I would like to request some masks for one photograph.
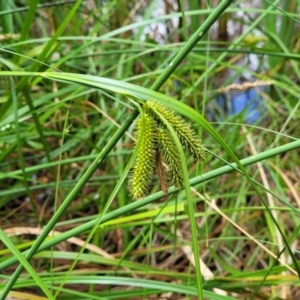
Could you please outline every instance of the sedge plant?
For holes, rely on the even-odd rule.
[[[88,297],[92,299],[146,297],[166,292],[204,299],[233,299],[230,290],[241,298],[245,292],[262,297],[269,292],[263,287],[271,287],[273,296],[285,283],[295,287],[300,273],[296,257],[290,245],[295,242],[299,228],[297,224],[299,212],[284,194],[290,192],[297,199],[290,175],[278,170],[279,165],[288,170],[288,164],[296,161],[300,144],[292,123],[297,118],[299,86],[285,73],[276,74],[277,69],[289,71],[284,62],[291,60],[292,71],[298,76],[297,51],[289,50],[298,43],[281,43],[286,39],[290,41],[296,21],[296,7],[277,9],[278,1],[266,6],[241,34],[224,49],[209,43],[208,31],[225,10],[233,14],[241,10],[238,2],[222,1],[217,8],[200,9],[199,3],[190,3],[191,11],[184,11],[184,4],[179,13],[156,18],[157,23],[175,17],[191,18],[193,34],[189,34],[188,22],[183,21],[183,32],[178,32],[180,43],[157,45],[148,36],[141,50],[140,41],[145,27],[154,22],[150,14],[159,1],[152,1],[141,22],[129,24],[126,13],[118,1],[107,3],[105,15],[97,5],[91,12],[81,1],[71,1],[65,5],[57,3],[61,10],[53,10],[58,27],[50,37],[33,40],[28,29],[45,5],[31,0],[27,10],[19,9],[25,18],[15,17],[19,8],[11,1],[1,6],[0,18],[7,38],[25,21],[18,41],[8,39],[1,43],[1,82],[10,82],[1,88],[0,135],[1,190],[0,203],[5,208],[18,197],[28,196],[41,229],[36,239],[24,243],[7,230],[0,231],[4,244],[0,269],[6,272],[15,262],[20,264],[9,276],[2,275],[1,297],[11,296],[20,286],[37,287],[50,299],[60,297],[87,298],[86,294],[68,286],[84,283],[88,285]],[[241,53],[260,53],[281,58],[270,60],[273,93],[284,102],[284,109],[269,96],[267,109],[273,117],[270,127],[248,126],[248,140],[252,136],[261,152],[239,160],[248,150],[245,135],[241,134],[240,116],[212,124],[204,118],[205,108],[218,93],[209,80],[219,76],[220,70],[230,68],[238,74],[245,72],[245,68],[233,64]],[[247,37],[265,21],[268,39],[267,48],[242,48]],[[55,205],[49,217],[35,203],[40,188],[55,188]],[[173,263],[184,252],[189,261],[183,273],[166,266],[163,270],[160,257],[171,253]],[[254,166],[264,160],[268,176],[276,185],[276,191],[260,181]],[[76,242],[75,236],[83,236],[84,241],[73,251],[61,251],[55,246],[66,240]],[[217,277],[204,275],[201,255],[206,253],[206,265],[215,265]],[[239,222],[251,229],[246,238],[230,226]],[[280,36],[276,36],[272,23],[279,16],[283,20]],[[56,269],[56,261],[72,260],[71,267]],[[46,169],[51,182],[34,179],[36,175],[43,174]],[[211,210],[216,198],[222,203],[222,210]],[[121,292],[111,289],[112,285],[132,287]],[[263,81],[270,75],[248,71]],[[96,266],[95,270],[78,270],[87,263]],[[276,199],[275,205],[266,202],[264,193]],[[78,35],[87,23],[90,29],[85,36]],[[50,274],[40,273],[36,269],[44,267],[44,261]],[[181,225],[189,229],[186,238],[182,238]],[[287,214],[294,233],[284,224]],[[173,82],[180,82],[180,96],[174,88]],[[258,270],[256,260],[264,262],[264,270]],[[230,216],[231,223],[223,221],[224,212]],[[111,247],[107,242],[110,236],[117,242]],[[202,228],[198,219],[206,220],[206,230]],[[286,118],[282,126],[277,110]],[[137,32],[134,39],[128,39],[131,30]],[[205,20],[201,26],[197,25],[198,16]],[[166,282],[159,281],[151,276],[167,278]],[[225,84],[233,82],[233,76],[224,80]],[[103,24],[117,27],[109,31]],[[233,263],[243,261],[243,269]],[[41,21],[41,32],[48,32]],[[98,208],[82,216],[91,207]],[[240,258],[243,253],[248,253],[247,259]],[[243,10],[252,15],[252,8]],[[276,245],[281,236],[283,244]],[[132,131],[136,141],[131,140]],[[108,288],[99,291],[99,286]],[[136,130],[132,125],[136,119]],[[22,274],[23,267],[28,273]],[[85,18],[77,18],[81,13]]]

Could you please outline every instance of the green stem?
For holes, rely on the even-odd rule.
[[[137,108],[124,122],[120,128],[115,133],[112,138],[107,144],[96,158],[82,177],[75,186],[62,204],[58,209],[51,219],[35,242],[30,249],[26,253],[26,259],[29,261],[37,251],[45,239],[51,231],[60,218],[64,213],[78,194],[106,156],[107,156],[114,147],[116,143],[123,135],[138,114]],[[1,295],[0,300],[5,299],[8,293],[23,270],[23,266],[20,264],[14,273],[5,287]]]
[[[52,238],[44,243],[38,248],[37,252],[40,252],[64,241],[72,237],[82,234],[82,233],[90,230],[95,224],[99,225],[132,212],[153,202],[165,196],[164,192],[160,191],[138,201],[133,202],[125,206],[115,210],[103,216],[99,224],[97,218],[77,227]],[[283,153],[291,151],[300,147],[300,140],[299,140],[286,144],[244,159],[240,161],[241,165],[245,167]],[[208,181],[237,169],[237,163],[233,163],[193,178],[189,180],[190,187],[207,181]],[[0,263],[0,272],[17,262],[17,258],[13,257]],[[178,188],[172,187],[169,190],[168,195],[170,195],[178,192]],[[26,258],[31,249],[22,253]]]
[[[36,219],[39,220],[39,215],[35,205],[34,206],[33,196],[29,186],[28,179],[28,175],[26,171],[26,170],[22,148],[22,142],[23,140],[21,136],[19,127],[20,127],[19,123],[18,114],[18,99],[16,93],[14,80],[10,77],[11,96],[13,105],[14,116],[15,120],[15,125],[17,140],[18,150],[18,154],[19,158],[18,159],[22,173],[23,181],[23,185],[25,186],[28,197]]]
[[[231,3],[234,0],[223,0],[220,4],[206,20],[200,28],[195,32],[187,43],[183,47],[175,56],[171,61],[169,65],[159,77],[156,81],[152,86],[151,89],[157,92],[167,79],[168,79],[183,60],[191,51],[201,39],[203,36],[210,28],[216,21]]]
[[[176,149],[179,153],[180,160],[183,173],[184,182],[184,186],[186,194],[186,199],[190,224],[191,233],[192,239],[192,249],[194,256],[195,267],[196,273],[196,283],[198,295],[198,299],[201,300],[203,299],[203,287],[200,262],[199,255],[198,236],[197,227],[195,217],[194,203],[193,203],[189,181],[189,176],[187,167],[186,160],[182,145],[177,134],[171,124],[164,117],[164,116],[154,109],[155,112],[163,122],[168,129],[176,145]]]
[[[68,196],[44,229],[33,245],[26,254],[26,259],[29,261],[39,248],[54,226],[70,205],[76,196],[84,186],[97,168],[99,164],[110,152],[132,123],[138,114],[138,110],[136,108],[117,131],[109,142],[94,161]],[[197,43],[201,40],[202,37],[225,10],[234,0],[223,0],[221,3],[206,20],[200,28],[195,32],[191,38],[181,50],[171,61],[169,65],[150,88],[157,92],[160,88],[172,74]],[[19,265],[2,292],[0,300],[4,300],[23,270],[23,266]],[[194,253],[194,255],[199,255],[198,253]],[[141,204],[141,201],[137,202]]]

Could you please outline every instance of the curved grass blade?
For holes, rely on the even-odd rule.
[[[252,186],[258,196],[266,208],[272,220],[278,229],[292,258],[300,279],[300,269],[293,253],[287,242],[287,240],[277,222],[273,216],[266,202],[253,181],[230,147],[218,133],[202,115],[187,105],[170,97],[139,86],[116,80],[89,75],[85,75],[69,73],[58,73],[50,72],[40,73],[35,71],[26,75],[29,76],[40,76],[54,80],[57,80],[65,82],[71,82],[85,85],[91,87],[109,90],[127,96],[145,101],[151,99],[163,104],[178,113],[188,118],[198,124],[212,136],[228,154],[233,160]],[[26,76],[25,72],[12,72],[2,71],[0,74],[5,75]]]

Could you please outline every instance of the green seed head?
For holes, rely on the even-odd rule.
[[[157,146],[156,131],[157,126],[155,120],[151,116],[146,113],[142,117],[137,120],[135,136],[136,136],[138,140],[141,139],[140,146],[138,150],[137,156],[131,172],[131,177],[129,181],[129,188],[135,199],[138,199],[144,197],[148,191],[155,165],[155,150]]]
[[[162,115],[169,123],[177,133],[181,143],[184,148],[195,158],[201,161],[204,161],[206,157],[206,152],[203,146],[201,140],[192,129],[188,123],[182,118],[173,111],[161,104],[157,102],[151,101],[146,101],[145,106],[145,110],[150,114],[163,126],[165,126],[163,122],[159,118],[159,116],[154,112],[156,111]]]
[[[168,166],[169,168],[168,172],[174,185],[180,188],[184,186],[184,180],[182,168],[180,160],[180,158],[176,145],[172,137],[169,133],[169,132],[163,129],[158,129],[157,133],[158,147],[159,150],[165,162]]]

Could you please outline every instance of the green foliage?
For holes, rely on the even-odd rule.
[[[219,6],[212,8],[197,1],[179,1],[178,7],[171,1],[83,1],[28,1],[2,0],[0,5],[0,208],[1,262],[0,299],[45,297],[49,299],[147,299],[152,297],[199,299],[298,299],[300,270],[296,246],[299,235],[299,118],[300,114],[299,89],[299,1],[263,1],[263,7],[246,6],[240,1],[221,0]],[[233,115],[229,114],[231,102],[237,95],[251,94],[253,90],[264,107],[263,116],[253,125],[246,124],[244,120],[247,110]],[[220,104],[220,96],[227,100],[224,108]],[[140,112],[136,133],[133,125]],[[158,30],[163,27],[168,29],[163,34]],[[165,13],[157,17],[157,9]]]

